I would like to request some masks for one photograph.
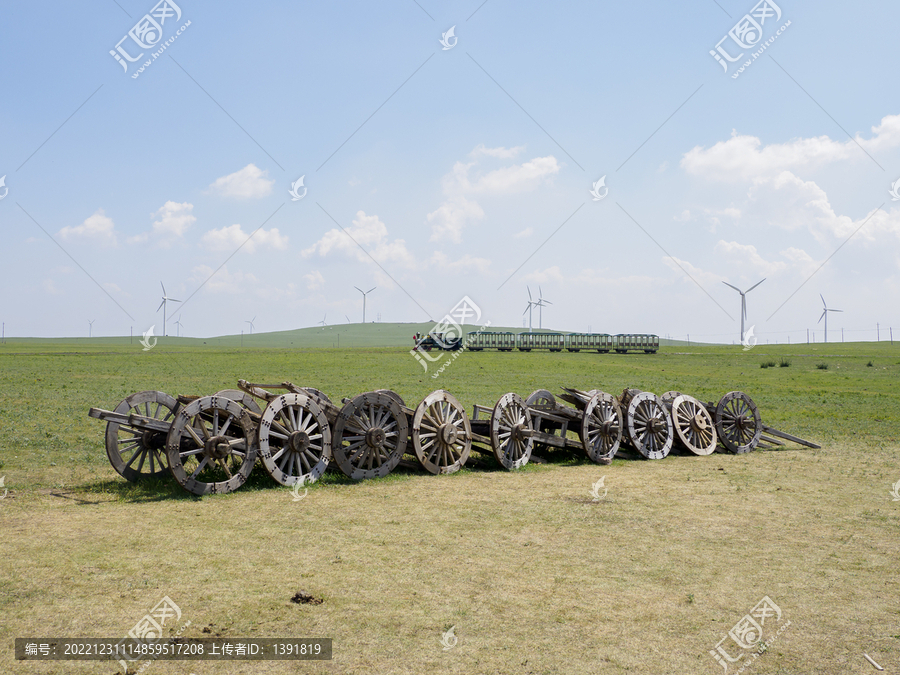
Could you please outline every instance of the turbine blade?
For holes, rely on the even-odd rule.
[[[354,288],[362,293],[363,293],[362,289],[361,289],[358,287],[354,286]]]
[[[821,323],[822,320],[825,316],[828,310],[826,310],[828,309],[824,310],[817,323]]]
[[[160,305],[157,310],[157,312],[161,309],[166,302],[166,300],[164,297]]]
[[[820,295],[820,299],[821,297],[823,303],[823,307],[827,308],[827,304],[824,299],[824,298],[821,293]]]
[[[828,309],[828,311],[837,312],[843,312],[843,310],[835,309]]]
[[[727,282],[723,281],[722,283],[732,288],[740,293],[742,293],[742,291],[740,289],[733,285]]]
[[[166,292],[163,284],[161,281],[161,286],[163,291],[164,297],[166,294]]]
[[[367,293],[369,293],[375,290],[376,290],[377,287],[373,287],[373,288],[366,292]]]
[[[529,300],[530,301],[532,300],[532,296],[530,292],[530,288],[528,287],[526,287],[528,292]]]
[[[765,281],[765,278],[750,288],[745,291],[745,293],[749,293],[750,291],[754,289],[758,286]]]

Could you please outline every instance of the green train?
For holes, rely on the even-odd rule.
[[[619,353],[635,352],[656,353],[659,348],[659,336],[651,334],[620,334],[616,335],[585,333],[534,333],[524,332],[516,334],[511,332],[468,332],[465,344],[467,349],[474,351],[492,350],[509,351],[516,349],[521,351],[546,350],[553,352],[569,351],[574,352],[595,350],[600,353],[614,352]]]

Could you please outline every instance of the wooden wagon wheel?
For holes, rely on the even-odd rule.
[[[682,394],[677,396],[671,403],[671,417],[676,435],[682,444],[694,454],[703,456],[711,454],[715,449],[717,442],[717,433],[711,417],[705,406],[694,397]]]
[[[377,392],[375,393],[384,394],[390,397],[398,403],[401,408],[405,407],[405,403],[401,396],[392,390],[386,389],[380,389],[375,391]]]
[[[344,405],[335,422],[332,437],[332,453],[340,469],[349,477],[356,480],[385,476],[395,468],[404,454],[408,437],[408,421],[397,402],[391,396],[374,392],[369,392],[356,397]]]
[[[614,396],[604,392],[594,393],[585,408],[580,432],[580,436],[586,453],[591,460],[597,463],[608,464],[619,448],[623,432],[623,422],[621,410]]]
[[[729,451],[736,454],[746,453],[756,448],[759,442],[762,429],[760,414],[755,404],[749,396],[739,391],[731,391],[721,398],[715,410],[715,424],[720,440]]]
[[[260,458],[265,469],[274,480],[283,485],[291,486],[299,482],[303,485],[315,482],[324,472],[332,459],[331,430],[324,412],[311,396],[291,393],[279,396],[269,402],[260,420],[258,436]]]
[[[679,396],[681,395],[681,392],[675,391],[670,390],[662,394],[660,398],[667,407]]]
[[[538,389],[531,393],[525,401],[526,406],[530,408],[535,407],[541,408],[552,412],[556,407],[556,400],[553,394],[549,391],[545,389]],[[553,435],[554,427],[546,420],[539,418],[538,428],[536,430]],[[533,449],[538,451],[549,450],[550,446],[540,443],[535,443]]]
[[[168,473],[168,463],[165,450],[166,434],[162,432],[136,429],[130,425],[111,422],[107,424],[105,441],[107,454],[112,466],[122,477],[131,482],[135,482],[144,477],[158,477]],[[166,422],[172,420],[179,406],[176,400],[170,395],[157,391],[144,391],[130,395],[116,406],[114,412],[121,414],[128,414],[132,413]]]
[[[533,439],[531,434],[533,430],[532,420],[525,402],[516,393],[508,393],[501,397],[494,407],[490,422],[491,444],[496,459],[508,470],[518,469],[528,463],[533,449]]]
[[[471,451],[472,435],[470,422],[463,406],[448,391],[438,390],[428,395],[416,408],[411,429],[411,437],[415,454],[422,466],[433,474],[448,474],[456,472],[465,464]]]
[[[640,392],[631,396],[624,414],[628,439],[630,444],[647,459],[661,459],[667,456],[671,449],[674,435],[672,421],[665,406],[660,398],[651,392]]]
[[[232,492],[246,481],[252,470],[257,456],[256,429],[247,410],[238,403],[225,397],[207,396],[194,401],[180,409],[176,415],[167,437],[166,448],[170,470],[177,481],[188,491],[198,495]]]
[[[330,398],[323,392],[315,388],[309,387],[302,387],[303,390],[307,392],[316,399],[322,401],[326,403],[331,403]]]
[[[262,415],[262,410],[255,398],[246,392],[236,389],[225,389],[216,393],[215,396],[227,398],[236,402],[257,415]]]

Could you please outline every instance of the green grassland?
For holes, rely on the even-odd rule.
[[[150,673],[637,673],[722,673],[709,651],[765,594],[777,602],[792,625],[745,673],[870,673],[863,651],[894,672],[900,669],[900,574],[900,506],[889,493],[900,474],[900,348],[883,343],[758,346],[752,350],[721,346],[664,346],[658,354],[462,353],[435,378],[437,363],[426,372],[408,352],[413,332],[432,325],[360,324],[269,334],[210,339],[162,338],[150,352],[126,338],[83,340],[9,340],[0,347],[0,474],[9,493],[0,502],[0,526],[4,555],[0,571],[0,671],[35,673],[121,673],[114,662],[13,662],[12,638],[28,636],[123,636],[164,594],[176,601],[191,624],[184,636],[335,637],[333,662],[153,662]],[[335,400],[378,388],[395,389],[412,407],[434,389],[448,389],[471,411],[473,404],[492,405],[503,393],[567,386],[618,393],[627,386],[661,393],[674,388],[709,402],[736,388],[751,394],[767,424],[822,444],[821,451],[792,446],[740,455],[687,456],[675,453],[658,462],[640,461],[624,455],[605,468],[560,452],[511,474],[485,456],[453,476],[432,476],[409,468],[361,485],[329,473],[299,502],[257,468],[246,486],[232,494],[196,498],[168,478],[131,485],[118,476],[105,458],[102,423],[86,416],[91,405],[110,409],[131,392],[154,388],[175,394],[206,394],[235,386],[237,379],[315,386]],[[598,502],[589,489],[602,475],[610,492]],[[324,599],[319,605],[291,603],[296,591]],[[453,625],[459,643],[445,651],[439,639]]]

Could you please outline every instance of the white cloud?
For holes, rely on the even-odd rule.
[[[352,226],[346,229],[346,233],[340,229],[334,228],[325,233],[315,244],[301,252],[302,257],[307,258],[317,254],[322,258],[334,252],[341,253],[363,263],[372,263],[371,259],[359,246],[363,247],[382,265],[393,265],[409,269],[416,267],[416,260],[406,247],[405,241],[401,239],[389,240],[387,226],[375,215],[370,216],[360,209],[352,222]]]
[[[61,238],[66,239],[82,237],[96,241],[104,245],[115,245],[117,240],[112,219],[106,216],[103,209],[99,208],[96,212],[83,221],[81,225],[64,227],[58,233]]]
[[[325,282],[323,275],[317,270],[313,270],[312,272],[306,274],[302,277],[306,284],[307,289],[311,291],[320,290],[324,288]]]
[[[222,267],[216,272],[210,266],[200,265],[193,268],[190,280],[195,284],[203,284],[202,290],[213,293],[224,293],[232,295],[239,295],[245,293],[250,285],[256,285],[259,281],[252,273],[230,272],[227,265]]]
[[[432,241],[448,240],[459,244],[462,240],[462,231],[470,221],[483,219],[484,213],[481,205],[467,197],[471,195],[507,195],[536,189],[548,179],[560,171],[560,166],[555,157],[551,156],[534,158],[521,164],[515,164],[479,174],[480,158],[486,157],[504,159],[512,158],[524,150],[524,146],[509,149],[503,148],[489,148],[479,145],[469,155],[474,158],[470,163],[456,162],[450,172],[441,179],[445,200],[437,209],[426,216],[426,222],[432,226]]]
[[[523,164],[500,168],[475,178],[474,182],[469,181],[468,170],[472,165],[464,165],[466,170],[457,172],[458,163],[454,168],[454,172],[460,183],[460,187],[466,192],[485,194],[509,194],[536,189],[546,177],[559,173],[560,167],[555,157],[549,156],[535,158]]]
[[[269,171],[262,171],[252,163],[237,172],[219,178],[209,186],[211,191],[217,192],[223,196],[241,199],[258,199],[271,194],[275,180],[266,180]]]
[[[288,238],[280,234],[276,227],[270,230],[258,229],[248,241],[250,234],[243,231],[240,224],[233,225],[211,230],[205,233],[202,238],[202,244],[212,250],[223,251],[234,251],[239,248],[249,253],[254,253],[258,246],[276,249],[283,249],[287,247]]]
[[[526,238],[532,235],[534,231],[532,227],[528,227],[513,235],[515,239],[516,238]]]
[[[762,258],[755,246],[747,244],[741,244],[737,242],[720,240],[713,249],[715,255],[727,260],[735,261],[735,267],[742,262],[767,277],[784,270],[788,266],[783,262],[769,262]]]
[[[492,148],[485,147],[484,144],[479,144],[470,154],[471,157],[476,158],[480,156],[487,156],[504,159],[508,159],[513,158],[525,150],[525,146],[518,146],[507,149],[502,147]]]
[[[147,243],[151,238],[161,247],[169,247],[178,239],[182,238],[189,228],[197,219],[192,215],[193,205],[187,202],[181,203],[168,201],[158,210],[150,215],[158,219],[153,222],[151,231],[140,234],[129,238],[129,243]]]
[[[481,220],[484,216],[484,211],[477,202],[467,200],[464,196],[457,196],[446,201],[436,210],[426,216],[426,221],[432,225],[432,234],[429,240],[436,241],[447,239],[455,243],[460,243],[462,239],[461,232],[469,220]]]
[[[444,272],[460,273],[469,272],[476,272],[482,275],[489,274],[491,262],[489,259],[477,257],[467,253],[457,260],[451,261],[446,254],[440,251],[435,251],[429,263],[429,268]]]
[[[858,135],[854,139],[841,142],[833,140],[826,136],[796,139],[783,143],[775,143],[764,146],[758,137],[738,134],[736,129],[728,141],[720,141],[708,149],[698,146],[685,153],[680,164],[689,174],[725,181],[773,175],[786,170],[810,167],[820,167],[827,163],[865,156],[859,146],[870,153],[900,147],[900,115],[884,117],[878,127],[872,127],[872,138],[865,139]]]
[[[668,267],[682,277],[685,282],[690,283],[695,282],[705,288],[709,288],[713,285],[725,280],[722,276],[702,269],[685,260],[672,256],[665,256],[661,259]]]

